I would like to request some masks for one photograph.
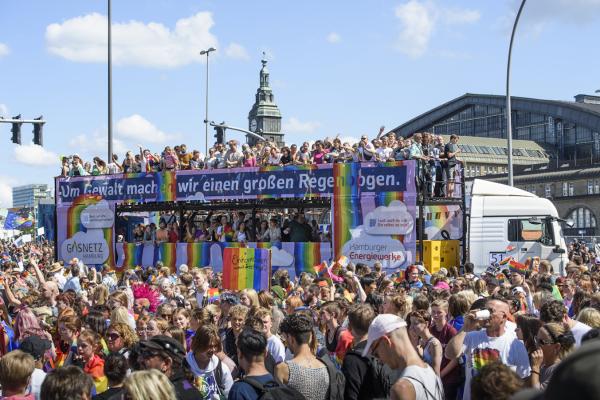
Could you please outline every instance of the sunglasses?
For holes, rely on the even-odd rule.
[[[121,335],[116,333],[111,333],[113,334],[109,334],[106,336],[109,341],[115,341],[120,338],[121,338]]]
[[[552,340],[544,340],[537,337],[535,337],[535,342],[539,345],[549,345],[554,344],[556,343]]]

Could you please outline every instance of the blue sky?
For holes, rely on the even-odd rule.
[[[247,128],[247,115],[255,98],[262,50],[267,53],[273,91],[283,116],[283,124],[288,143],[328,136],[357,137],[364,133],[374,135],[381,125],[391,128],[433,107],[468,92],[503,94],[508,35],[518,4],[516,0],[467,0],[275,1],[113,0],[113,120],[118,154],[142,144],[158,151],[168,144],[187,143],[189,148],[204,149],[204,101],[205,63],[197,52],[212,45],[217,48],[210,62],[210,119]],[[10,143],[10,125],[0,124],[4,145],[0,146],[0,206],[10,206],[10,186],[29,183],[50,183],[59,170],[58,155],[78,153],[88,160],[95,154],[106,158],[107,101],[106,82],[106,0],[0,0],[0,115],[11,116],[21,113],[26,119],[45,115],[44,149],[26,143],[32,138],[31,125],[23,125],[24,147]],[[597,40],[600,35],[600,0],[530,0],[524,10],[513,55],[513,95],[568,100],[578,93],[591,93],[600,88],[600,58]]]

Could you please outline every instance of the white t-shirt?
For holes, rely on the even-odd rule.
[[[40,369],[35,368],[32,374],[30,383],[29,392],[35,396],[36,400],[40,399],[41,386],[46,376],[46,372]]]
[[[276,364],[278,364],[285,361],[285,347],[279,337],[275,335],[271,335],[267,340],[267,349],[268,351],[274,359]]]
[[[571,331],[575,339],[576,343],[576,347],[577,347],[581,346],[581,342],[583,335],[593,328],[591,328],[591,327],[578,321],[575,321],[575,325],[571,328]]]
[[[527,378],[530,374],[530,366],[528,354],[524,345],[515,335],[513,332],[507,331],[500,337],[489,337],[485,329],[481,329],[483,330],[468,332],[465,337],[462,349],[466,357],[466,376],[463,400],[471,400],[471,390],[470,392],[471,379],[476,375],[483,366],[495,361],[500,361],[511,368],[521,378]]]
[[[511,321],[509,321],[507,320],[505,324],[505,330],[506,332],[510,332],[515,335],[516,335],[517,324]]]

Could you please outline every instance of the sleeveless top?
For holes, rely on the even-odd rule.
[[[289,377],[288,386],[297,390],[308,400],[324,400],[329,398],[329,376],[325,365],[321,368],[306,368],[291,360],[286,362],[289,368]]]
[[[443,385],[439,377],[435,373],[433,369],[429,366],[424,368],[412,365],[405,368],[400,377],[409,381],[413,386],[416,396],[415,398],[421,400],[443,400],[444,398]]]
[[[332,353],[335,352],[338,342],[338,337],[339,333],[342,328],[340,324],[336,329],[335,331],[333,340],[330,343],[329,339],[329,335],[327,334],[323,335],[325,336],[326,346],[327,350]]]
[[[428,365],[432,366],[434,360],[433,359],[433,355],[431,352],[431,345],[433,340],[435,340],[435,337],[430,337],[432,338],[428,339],[423,348],[423,359]]]

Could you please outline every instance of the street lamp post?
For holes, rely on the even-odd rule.
[[[513,175],[513,165],[512,142],[512,115],[510,93],[510,79],[511,57],[513,43],[516,30],[521,13],[526,2],[526,0],[522,0],[521,4],[517,13],[513,27],[509,46],[507,66],[506,83],[506,104],[507,136],[508,158],[508,182],[509,186],[514,186]]]
[[[208,155],[208,127],[209,123],[208,116],[208,112],[209,90],[209,56],[210,52],[217,50],[211,46],[209,49],[200,51],[200,55],[206,55],[207,58],[206,63],[206,81],[205,104],[205,117],[204,121],[205,125],[205,155]]]
[[[107,163],[111,163],[113,155],[112,120],[112,55],[111,20],[111,0],[108,0],[108,8],[107,12],[108,24],[108,154]]]

